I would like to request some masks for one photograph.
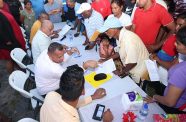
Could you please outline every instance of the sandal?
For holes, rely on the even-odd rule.
[[[86,46],[85,49],[86,50],[90,50],[94,48],[95,44],[92,45],[90,44]]]
[[[89,44],[90,43],[86,40],[83,44],[84,46]]]

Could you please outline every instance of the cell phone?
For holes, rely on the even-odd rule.
[[[105,107],[104,105],[98,104],[97,104],[92,118],[95,120],[101,121],[102,120]]]

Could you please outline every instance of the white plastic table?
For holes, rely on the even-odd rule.
[[[97,100],[95,100],[90,104],[83,107],[79,108],[79,112],[81,120],[81,121],[86,122],[92,122],[97,121],[92,119],[93,114],[97,103],[102,104],[106,106],[106,108],[110,108],[113,114],[114,118],[113,122],[121,122],[122,120],[122,115],[124,112],[124,110],[121,102],[121,98],[122,94],[128,92],[132,91],[136,91],[142,95],[144,98],[146,95],[144,91],[138,86],[135,84],[133,80],[129,77],[128,76],[122,79],[118,76],[114,75],[111,80],[108,81],[100,86],[101,88],[105,88],[107,93],[107,94],[104,98]],[[54,39],[54,41],[56,41],[62,44],[64,44],[70,47],[73,46],[78,48],[82,56],[77,58],[70,58],[68,62],[64,63],[63,66],[69,66],[75,64],[77,64],[81,66],[84,61],[89,60],[99,60],[99,54],[96,50],[95,48],[91,50],[84,50],[85,47],[82,45],[85,40],[85,37],[81,35],[78,37],[74,37],[72,41],[70,41],[69,36],[69,34],[74,34],[75,32],[74,30],[67,33],[66,37],[63,41],[59,41],[59,39]],[[156,103],[152,103],[150,104],[149,105],[149,113],[147,117],[144,121],[148,122],[152,122],[153,120],[152,115],[156,113],[157,114],[165,113]],[[96,89],[92,87],[89,83],[85,82],[85,96],[88,96],[93,94]],[[58,29],[64,27],[64,23],[56,23],[53,28]],[[133,111],[137,114],[139,112],[137,111]],[[139,122],[141,120],[135,119]]]

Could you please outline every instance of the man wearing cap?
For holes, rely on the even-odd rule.
[[[102,28],[99,29],[100,34],[101,33],[105,32],[110,38],[114,38],[118,40],[118,44],[115,50],[116,52],[111,58],[115,59],[119,57],[120,57],[121,60],[124,66],[123,65],[122,71],[117,71],[119,70],[114,71],[115,74],[120,76],[126,74],[130,73],[133,79],[136,83],[140,83],[140,79],[148,79],[148,73],[145,64],[145,59],[146,61],[149,57],[149,54],[145,46],[140,38],[134,33],[123,28],[118,18],[114,17],[111,17],[107,19],[102,27]]]
[[[92,43],[88,42],[93,39],[90,39],[94,37],[92,36],[96,34],[93,33],[97,33],[96,29],[97,30],[102,27],[102,26],[104,22],[102,15],[96,11],[92,9],[90,4],[88,3],[82,3],[78,11],[77,10],[77,14],[82,14],[82,15],[85,20],[84,19],[84,23],[86,30],[86,40],[84,44],[82,45],[87,45],[88,43],[88,46],[84,49],[92,49],[94,47],[95,43],[96,42],[90,42]]]

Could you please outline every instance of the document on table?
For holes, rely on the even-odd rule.
[[[101,64],[99,64],[99,67],[95,69],[95,71],[98,75],[98,73],[103,73],[107,74],[108,73],[112,73],[115,69],[116,71],[116,67],[114,62],[113,59],[110,59]]]
[[[145,62],[149,75],[151,81],[160,81],[160,77],[159,77],[157,64],[155,60],[153,61],[149,59],[150,60],[145,60]]]
[[[66,24],[59,33],[59,36],[62,37],[72,28],[70,26]]]

